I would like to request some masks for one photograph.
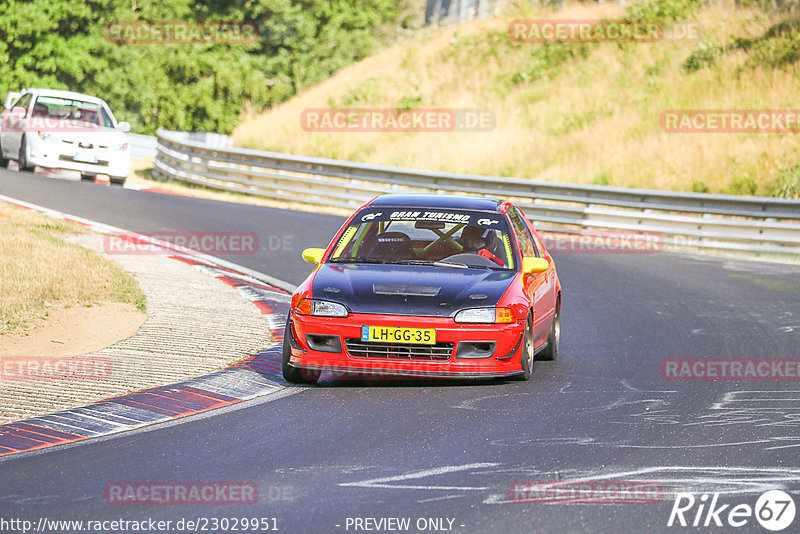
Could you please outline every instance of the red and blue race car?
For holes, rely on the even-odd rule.
[[[559,347],[561,287],[553,260],[530,222],[514,204],[495,199],[438,195],[382,195],[362,206],[347,220],[326,249],[311,248],[303,251],[303,258],[317,266],[293,294],[284,337],[282,370],[285,379],[294,383],[315,383],[323,370],[356,374],[449,377],[516,377],[529,380],[534,359],[555,360]]]

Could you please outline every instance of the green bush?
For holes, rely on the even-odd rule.
[[[347,88],[341,99],[341,106],[348,107],[362,105],[367,105],[373,101],[378,96],[380,88],[380,80],[374,77],[368,77],[356,86]]]
[[[605,186],[609,185],[612,181],[611,173],[604,170],[596,173],[591,183],[595,185]]]
[[[654,20],[667,21],[687,20],[702,3],[698,0],[641,0],[627,7],[625,11],[625,19],[631,21],[650,21]]]
[[[710,41],[703,41],[698,48],[687,57],[682,64],[681,69],[684,72],[694,72],[706,67],[713,66],[722,55],[723,51],[721,48],[715,45]]]
[[[422,102],[422,95],[418,93],[414,95],[403,95],[400,101],[397,106],[397,109],[404,111],[412,110],[420,106]],[[420,87],[417,87],[418,92]]]
[[[790,167],[782,169],[776,174],[770,187],[770,195],[776,197],[797,199],[800,198],[800,163]]]
[[[758,186],[754,179],[749,174],[733,178],[723,192],[727,194],[744,195],[753,195],[757,193]]]
[[[563,69],[563,65],[574,59],[584,59],[588,57],[591,51],[591,45],[584,43],[545,43],[540,46],[532,47],[529,55],[526,59],[521,69],[512,76],[511,80],[512,84],[520,84],[541,79],[550,79],[558,75]]]
[[[732,43],[723,48],[715,48],[702,49],[703,45],[688,58],[683,65],[683,69],[687,73],[712,64],[725,52],[736,50],[746,51],[749,55],[746,64],[751,68],[762,66],[779,69],[795,63],[800,59],[800,19],[795,18],[776,23],[769,28],[759,37],[752,39],[733,36]]]
[[[800,57],[800,34],[793,33],[788,35],[784,36],[765,39],[756,43],[752,49],[752,55],[749,62],[754,65],[763,65],[775,68],[779,68],[796,63]]]
[[[204,130],[228,133],[235,127],[245,107],[256,112],[284,101],[304,88],[319,83],[343,67],[370,55],[414,24],[409,0],[317,0],[192,3],[181,0],[130,2],[123,0],[33,0],[0,3],[0,97],[7,91],[28,87],[68,89],[100,96],[108,102],[118,119],[130,121],[135,132],[153,133],[158,126],[183,130]],[[250,44],[115,44],[105,39],[104,24],[116,21],[183,20],[256,21],[259,26],[258,41]]]

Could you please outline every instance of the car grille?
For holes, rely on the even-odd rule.
[[[454,342],[439,342],[433,345],[425,345],[376,342],[365,342],[357,338],[349,338],[345,340],[347,349],[351,356],[357,358],[367,358],[401,360],[446,361],[450,359],[454,348]]]

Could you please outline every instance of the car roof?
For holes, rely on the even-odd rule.
[[[463,209],[489,211],[497,212],[504,201],[492,198],[451,195],[400,194],[386,194],[375,198],[368,206],[373,207],[431,208],[450,209]]]
[[[26,93],[31,93],[37,96],[45,96],[49,97],[71,99],[94,103],[101,105],[106,104],[103,100],[97,97],[76,92],[63,90],[46,89],[36,88],[26,89]]]

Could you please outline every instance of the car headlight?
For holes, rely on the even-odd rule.
[[[50,133],[43,131],[37,131],[38,136],[43,140],[46,140],[52,137]]]
[[[455,322],[460,323],[481,323],[485,324],[506,323],[510,323],[515,322],[514,314],[511,309],[502,307],[486,307],[484,308],[474,308],[462,310],[457,313],[454,318]]]
[[[348,309],[343,305],[338,303],[314,299],[302,299],[298,304],[296,308],[296,313],[303,315],[307,315],[329,317],[347,317],[349,313]]]

